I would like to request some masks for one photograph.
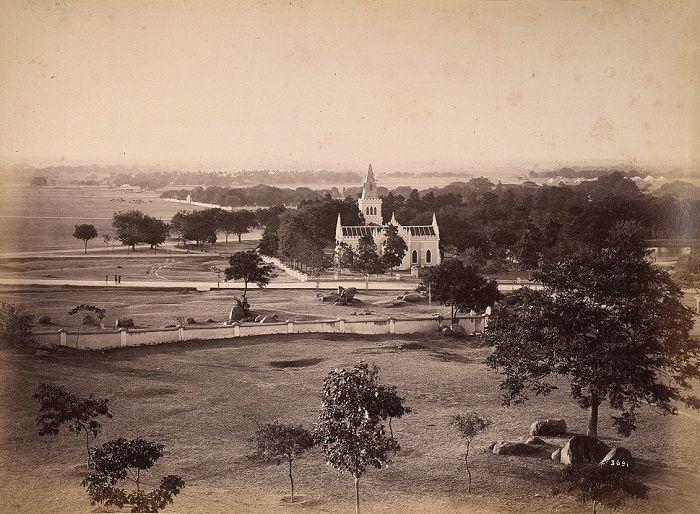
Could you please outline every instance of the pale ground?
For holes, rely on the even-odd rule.
[[[532,420],[549,417],[565,417],[572,433],[585,428],[585,413],[570,400],[564,387],[550,396],[519,407],[501,407],[497,376],[482,364],[488,352],[469,341],[431,337],[375,337],[309,335],[248,338],[244,340],[186,343],[95,352],[59,351],[46,359],[17,348],[0,348],[0,463],[0,512],[60,512],[93,511],[80,484],[83,456],[81,441],[71,434],[41,438],[35,432],[36,405],[31,396],[39,383],[52,380],[75,391],[109,398],[114,419],[107,421],[101,441],[120,436],[149,438],[166,444],[166,454],[149,480],[154,482],[159,474],[180,473],[187,484],[170,511],[203,512],[351,511],[353,503],[352,479],[324,465],[320,450],[314,450],[299,461],[295,470],[299,503],[290,507],[284,467],[253,462],[247,457],[252,451],[249,438],[258,422],[299,422],[310,428],[316,419],[322,380],[329,370],[363,360],[379,364],[383,383],[395,385],[416,413],[394,422],[394,433],[403,447],[386,470],[371,470],[360,484],[364,511],[559,512],[589,512],[590,506],[579,505],[568,495],[552,496],[560,467],[545,457],[501,457],[482,451],[492,439],[523,439]],[[700,419],[697,413],[684,411],[677,416],[662,417],[643,407],[638,433],[621,441],[612,430],[609,409],[602,410],[600,433],[608,445],[625,445],[641,460],[640,476],[651,488],[648,502],[632,501],[622,512],[694,512],[700,498],[697,445]],[[450,415],[473,410],[492,419],[495,425],[476,440],[472,455],[474,480],[473,493],[467,495],[462,443],[448,423]],[[307,360],[304,367],[281,367],[278,361]],[[563,445],[563,439],[549,439],[553,443]]]

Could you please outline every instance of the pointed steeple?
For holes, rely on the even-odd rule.
[[[371,163],[370,162],[368,169],[367,175],[366,182],[372,180],[370,181],[374,181],[374,178],[373,171]]]
[[[377,188],[375,178],[373,172],[372,166],[370,163],[369,165],[366,178],[363,186],[362,197],[364,199],[378,199]]]
[[[340,211],[338,214],[336,228],[336,241],[340,241],[342,237],[342,228]]]

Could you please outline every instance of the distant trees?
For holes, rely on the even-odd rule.
[[[327,462],[339,471],[347,471],[353,476],[355,488],[356,512],[359,512],[360,497],[358,484],[368,467],[382,468],[389,460],[389,452],[399,449],[398,441],[386,435],[381,420],[385,415],[382,391],[379,381],[379,367],[360,362],[351,369],[343,369],[332,371],[324,380],[321,411],[314,433],[324,452]]]
[[[355,258],[355,253],[351,246],[347,243],[343,242],[339,242],[336,247],[336,252],[335,256],[337,264],[340,269],[346,269],[350,270],[353,267]]]
[[[291,502],[294,502],[294,483],[292,466],[295,459],[314,446],[315,442],[311,433],[300,425],[287,425],[274,423],[261,426],[256,432],[253,439],[256,445],[255,457],[259,459],[279,463],[285,460],[288,464],[288,473],[291,489]]]
[[[469,465],[469,454],[471,443],[478,434],[492,424],[490,420],[484,418],[473,412],[464,415],[459,414],[452,417],[451,423],[455,428],[461,437],[466,440],[465,457],[465,465],[468,476],[468,487],[467,492],[471,494],[471,487],[472,477]]]
[[[491,305],[501,297],[496,282],[492,280],[487,280],[480,275],[471,267],[456,259],[446,259],[439,265],[425,269],[420,282],[426,287],[430,284],[433,299],[451,307],[451,320],[454,325],[456,309],[463,310],[467,309],[480,311]]]
[[[570,380],[570,395],[584,408],[589,409],[588,435],[597,436],[598,407],[606,399],[621,415],[612,417],[619,434],[628,435],[635,429],[635,411],[643,403],[652,405],[665,414],[675,414],[677,401],[696,407],[699,400],[682,392],[690,389],[692,380],[700,378],[700,343],[689,335],[693,322],[691,311],[681,303],[682,293],[666,272],[653,265],[646,259],[642,240],[624,240],[631,227],[623,227],[607,248],[581,249],[567,258],[548,265],[534,276],[545,288],[540,291],[524,288],[514,292],[515,305],[497,306],[491,316],[485,341],[495,349],[487,360],[488,365],[505,376],[501,385],[505,404],[527,401],[526,391],[531,390],[537,395],[547,395],[557,387],[549,377],[564,376]]]
[[[386,268],[390,269],[400,265],[408,249],[404,240],[398,233],[398,228],[392,225],[388,225],[386,229],[386,238],[383,243],[383,249],[381,258]]]
[[[36,421],[39,426],[39,435],[59,435],[60,428],[65,425],[70,432],[77,434],[84,433],[88,467],[91,463],[90,439],[98,436],[102,429],[99,417],[112,418],[109,408],[109,400],[97,398],[92,394],[88,396],[80,396],[73,393],[60,386],[46,383],[41,383],[33,398],[39,401],[40,414]]]
[[[4,301],[0,301],[0,338],[5,341],[9,341],[29,335],[31,332],[31,322],[35,316],[22,313],[12,304]]]
[[[679,257],[673,271],[672,278],[680,285],[687,288],[700,289],[700,246],[694,246],[690,252]]]
[[[254,212],[245,210],[239,210],[237,211],[223,211],[220,216],[219,225],[220,230],[223,231],[226,237],[226,242],[228,242],[228,235],[232,233],[236,234],[238,237],[238,241],[241,242],[242,234],[247,233],[257,224],[256,216]]]
[[[98,504],[106,508],[117,507],[115,508],[131,507],[131,512],[158,512],[173,503],[173,499],[185,486],[184,480],[179,475],[169,475],[162,477],[156,488],[149,491],[142,490],[142,472],[149,470],[163,455],[164,445],[140,438],[129,440],[120,438],[105,443],[100,447],[91,449],[94,472],[84,479],[82,484],[86,489],[92,506]],[[134,482],[135,490],[128,490],[118,484],[127,480]]]
[[[136,210],[120,212],[114,214],[112,225],[115,230],[115,238],[120,241],[123,245],[130,246],[134,251],[137,244],[145,243],[150,245],[153,249],[165,241],[169,233],[169,226],[162,221],[147,215],[140,211]]]
[[[30,185],[36,187],[48,186],[49,185],[48,178],[44,176],[34,175],[30,180]]]
[[[214,209],[209,210],[189,211],[180,211],[173,216],[171,223],[171,229],[185,245],[190,241],[195,241],[197,246],[203,247],[205,243],[212,243],[216,242],[217,231],[218,227],[218,215]]]
[[[73,235],[73,237],[83,241],[84,243],[84,253],[87,254],[87,245],[89,240],[96,238],[98,234],[93,224],[81,224],[79,225],[75,225],[75,229]]]
[[[358,247],[353,260],[352,270],[358,273],[365,274],[380,274],[386,272],[387,267],[385,263],[379,256],[377,252],[377,248],[372,235],[366,234],[359,238],[358,243]]]
[[[240,251],[233,254],[228,258],[229,265],[224,271],[226,280],[242,280],[244,284],[243,298],[246,298],[248,286],[249,283],[254,283],[260,288],[266,287],[270,282],[274,268],[274,266],[265,263],[259,255],[253,250],[247,251]]]

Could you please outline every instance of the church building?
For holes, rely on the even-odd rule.
[[[340,243],[347,243],[354,251],[358,249],[360,237],[367,234],[372,236],[377,246],[377,252],[381,256],[387,226],[391,225],[397,228],[399,234],[404,240],[408,249],[401,264],[395,269],[404,270],[409,270],[414,267],[422,267],[439,265],[441,260],[439,250],[439,230],[434,213],[431,225],[405,226],[398,223],[393,214],[391,219],[387,224],[383,223],[381,211],[382,202],[377,193],[377,187],[372,168],[370,163],[364,184],[362,194],[358,201],[358,206],[365,219],[365,225],[357,226],[344,226],[339,213],[336,228],[336,249]]]

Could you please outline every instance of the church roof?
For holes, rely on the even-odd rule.
[[[346,237],[360,237],[366,235],[372,235],[379,230],[383,230],[383,226],[342,226],[342,235]]]
[[[435,236],[436,234],[433,226],[427,225],[429,226],[404,226],[404,228],[410,232],[411,236]]]

